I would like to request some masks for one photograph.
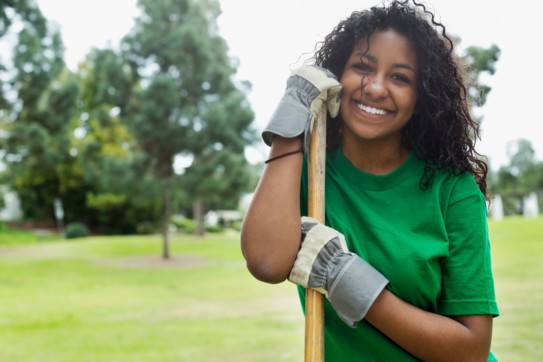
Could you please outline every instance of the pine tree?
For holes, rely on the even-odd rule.
[[[147,164],[152,170],[163,193],[163,223],[162,230],[164,241],[163,258],[169,258],[168,234],[172,189],[181,183],[196,205],[202,206],[208,201],[226,196],[230,198],[239,197],[246,164],[243,154],[244,147],[253,140],[254,135],[250,128],[253,114],[245,97],[246,86],[234,84],[233,77],[236,70],[233,61],[228,57],[226,41],[218,34],[216,20],[220,12],[218,1],[166,0],[162,1],[140,0],[139,5],[142,11],[131,34],[124,39],[123,49],[127,57],[137,68],[142,79],[141,89],[135,94],[126,119],[139,145],[147,157]],[[179,156],[192,158],[192,164],[178,182],[173,167],[174,159]]]

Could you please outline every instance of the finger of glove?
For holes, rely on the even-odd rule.
[[[341,88],[334,90],[334,92],[330,93],[327,102],[327,107],[328,111],[332,117],[336,117],[338,115],[340,106],[341,98]]]
[[[382,274],[361,258],[353,254],[351,259],[347,262],[343,263],[344,267],[340,269],[335,277],[328,277],[332,284],[329,288],[329,299],[336,312],[341,319],[350,326],[354,328],[366,315],[368,311],[379,295],[389,282]]]
[[[315,226],[319,224],[319,223],[316,219],[306,216],[302,216],[301,219],[302,239],[302,243],[305,238],[306,234]]]
[[[339,86],[341,87],[341,85],[338,81],[336,76],[331,72],[327,69],[318,66],[312,65],[307,65],[296,69],[292,72],[292,76],[298,76],[306,80],[312,84],[318,89],[320,93],[325,90]]]
[[[342,234],[331,228],[319,223],[317,224],[315,219],[303,217],[302,220],[302,232],[305,236],[291,272],[289,276],[289,280],[296,284],[317,289],[323,288],[326,282],[327,269],[329,263],[333,262],[334,256],[338,253],[347,251],[345,240]],[[310,279],[311,273],[313,282],[310,283]],[[324,295],[329,294],[324,290]]]
[[[343,248],[343,243],[340,237],[335,237],[330,240],[322,247],[312,265],[308,280],[308,286],[315,289],[324,290],[323,295],[329,296],[330,285],[333,284],[333,281],[339,270],[343,269],[343,265],[352,257],[350,253],[346,253]]]
[[[323,91],[313,100],[310,106],[311,113],[316,116],[321,110],[324,104],[330,113],[332,117],[336,117],[338,113],[340,104],[340,100],[341,86],[337,86]]]
[[[324,68],[316,66],[305,66],[297,69],[291,74],[298,75],[314,85],[320,92],[317,99],[314,100],[311,105],[311,110],[314,115],[318,114],[323,104],[326,104],[328,110],[332,117],[336,117],[339,111],[340,97],[342,86],[333,73]]]

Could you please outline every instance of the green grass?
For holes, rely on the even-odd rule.
[[[497,296],[501,315],[494,322],[493,350],[502,361],[543,361],[543,218],[533,219],[510,217],[501,222],[491,222],[489,226],[491,237],[494,276]]]
[[[15,230],[4,230],[0,221],[0,246],[18,245],[27,244],[46,241],[56,240],[59,238],[55,235],[41,234],[37,234],[25,231]]]
[[[29,234],[0,231],[0,361],[214,361],[299,361],[303,359],[303,320],[295,289],[291,284],[269,285],[255,281],[246,270],[239,248],[238,234],[210,235],[202,239],[188,236],[174,237],[171,244],[172,261],[161,260],[161,240],[159,236],[100,237],[69,240],[53,240]],[[501,361],[543,361],[543,290],[541,286],[543,271],[543,219],[506,218],[503,222],[490,222],[495,283],[501,315],[494,322],[493,350]]]
[[[210,236],[204,239],[185,237],[172,239],[172,261],[161,261],[161,242],[159,236],[129,237],[104,237],[42,243],[5,248],[0,245],[0,361],[254,361],[299,360],[303,353],[303,321],[294,286],[288,283],[272,286],[255,281],[247,271],[239,249],[239,235]]]

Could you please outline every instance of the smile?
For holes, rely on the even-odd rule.
[[[368,113],[376,115],[386,115],[388,112],[384,110],[379,109],[367,106],[364,105],[360,103],[356,103],[357,107],[362,110]]]

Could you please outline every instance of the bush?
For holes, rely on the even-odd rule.
[[[184,233],[189,234],[194,234],[196,229],[195,221],[194,220],[179,216],[175,216],[171,218],[171,224],[175,225],[176,227]]]
[[[89,235],[89,230],[85,224],[78,222],[68,223],[65,229],[65,235],[67,239],[86,237]]]
[[[209,226],[209,225],[205,227],[205,229],[207,232],[214,233],[218,233],[223,232],[223,227],[217,224],[218,225]]]
[[[136,232],[139,234],[151,234],[157,231],[157,227],[156,223],[149,221],[145,221],[138,223],[136,227]]]

